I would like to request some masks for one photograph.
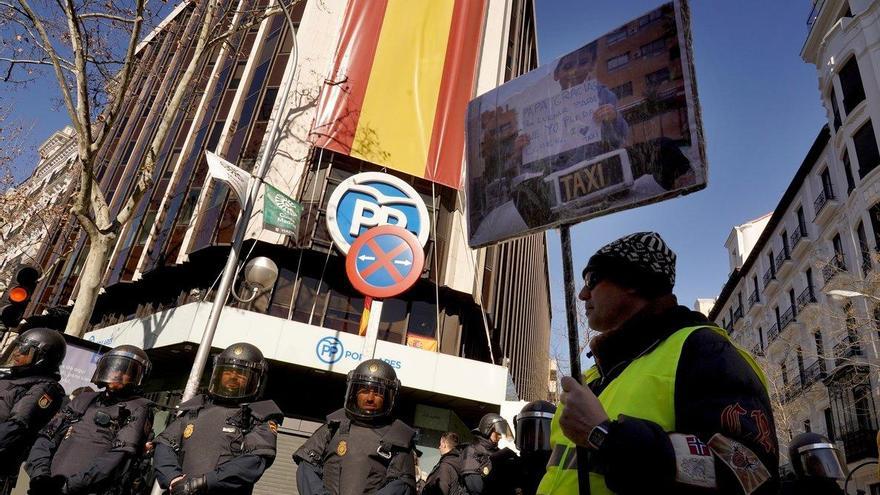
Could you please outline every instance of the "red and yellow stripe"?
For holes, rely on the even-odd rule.
[[[482,28],[486,9],[486,0],[349,0],[331,76],[322,92],[312,138],[316,145],[455,188],[460,188],[467,103],[473,93]]]

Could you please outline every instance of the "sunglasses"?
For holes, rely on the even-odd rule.
[[[594,271],[590,271],[585,274],[584,280],[585,286],[587,289],[592,291],[598,284],[602,279],[600,273]]]

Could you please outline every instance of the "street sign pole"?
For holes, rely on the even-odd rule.
[[[364,348],[362,354],[365,359],[371,359],[375,357],[375,353],[378,336],[378,329],[381,318],[381,314],[383,305],[383,301],[374,299],[372,302],[368,319],[364,344]]]

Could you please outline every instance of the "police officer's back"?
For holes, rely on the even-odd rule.
[[[48,423],[59,409],[64,395],[64,389],[58,384],[59,376],[58,370],[66,352],[66,344],[62,335],[57,331],[45,328],[34,328],[22,333],[5,349],[0,359],[0,495],[10,488],[40,429]]]
[[[474,441],[464,449],[462,456],[462,469],[461,474],[468,491],[471,495],[492,494],[506,495],[516,493],[519,477],[519,460],[515,452],[507,448],[498,448],[499,441],[503,439],[511,440],[513,436],[506,420],[498,414],[488,413],[481,418],[478,427],[473,430],[475,437]]]
[[[141,386],[151,370],[150,360],[140,348],[122,344],[101,356],[91,381],[103,390],[97,392],[88,390],[82,392],[66,405],[41,432],[29,456],[26,469],[30,477],[31,494],[63,493],[131,493],[137,482],[130,477],[134,464],[142,457],[147,436],[152,427],[153,403],[141,396]]]
[[[251,344],[238,343],[230,346],[216,357],[207,395],[200,395],[179,405],[176,419],[155,441],[154,466],[159,484],[175,495],[212,494],[216,493],[250,495],[255,484],[274,461],[276,453],[278,422],[284,418],[275,402],[270,400],[258,401],[268,373],[268,366],[260,350]]]
[[[400,384],[393,367],[380,360],[372,359],[363,362],[348,374],[345,407],[327,416],[327,423],[321,427],[292,456],[298,465],[297,485],[300,495],[360,495],[364,494],[407,495],[415,493],[413,449],[414,430],[391,415]]]

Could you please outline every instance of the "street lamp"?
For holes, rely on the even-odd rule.
[[[880,297],[862,293],[855,291],[839,289],[833,289],[825,293],[835,299],[840,299],[858,297],[862,297],[869,298],[875,300],[880,301]]]
[[[252,259],[244,267],[244,288],[249,289],[250,293],[250,297],[244,298],[232,291],[233,296],[241,302],[250,304],[261,294],[269,291],[273,288],[278,277],[278,266],[269,258],[260,256]]]

